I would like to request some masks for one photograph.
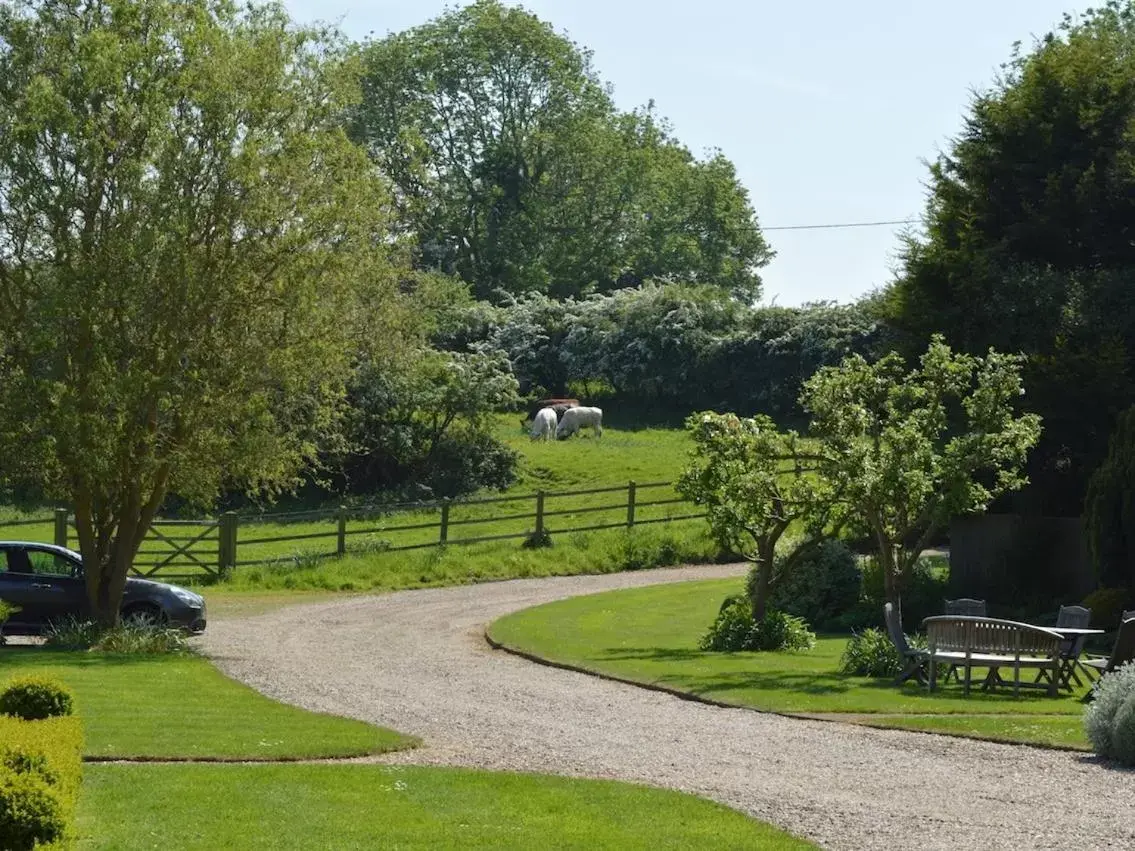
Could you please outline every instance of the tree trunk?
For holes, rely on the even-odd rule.
[[[766,616],[773,564],[774,547],[759,543],[756,562],[757,572],[757,582],[751,592],[750,601],[754,621],[760,621]]]
[[[136,484],[126,488],[127,493],[120,504],[104,503],[95,511],[96,502],[87,488],[79,488],[75,495],[75,518],[84,570],[88,602],[91,615],[101,627],[108,628],[118,624],[123,594],[134,560],[156,512],[167,491],[170,469],[167,464],[157,471],[147,498],[143,498],[141,486]]]
[[[885,600],[892,604],[896,617],[901,629],[902,619],[901,596],[894,550],[890,543],[880,540],[879,545],[879,561],[884,583]]]

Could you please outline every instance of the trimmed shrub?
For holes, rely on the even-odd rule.
[[[54,789],[37,774],[17,772],[7,768],[0,768],[0,846],[11,851],[31,851],[37,847],[57,842],[63,837],[67,824],[63,803]]]
[[[1091,609],[1091,622],[1093,627],[1108,630],[1114,630],[1119,624],[1123,611],[1130,609],[1131,592],[1124,588],[1100,588],[1087,595],[1080,604],[1085,607]]]
[[[25,720],[38,720],[53,717],[71,715],[73,710],[73,697],[69,689],[61,683],[51,678],[31,676],[11,680],[0,693],[0,714],[16,716]]]
[[[1113,672],[1104,675],[1093,688],[1093,701],[1086,709],[1084,715],[1085,732],[1095,752],[1101,756],[1131,766],[1135,766],[1135,662],[1129,662]]]
[[[901,596],[903,623],[915,625],[920,624],[926,617],[942,613],[948,581],[948,572],[939,568],[940,560],[924,558],[918,561],[912,571],[902,578]],[[876,558],[870,557],[862,559],[862,584],[859,601],[856,605],[834,619],[831,628],[838,630],[857,630],[869,627],[884,627],[884,607],[886,600],[882,572]]]
[[[861,583],[861,573],[854,554],[842,541],[831,539],[824,542],[797,562],[791,571],[770,595],[770,606],[803,619],[823,630],[839,627],[837,618],[853,608],[859,599]],[[755,576],[755,571],[750,571],[751,581]]]
[[[62,847],[71,834],[75,807],[81,779],[82,734],[78,719],[63,718],[29,721],[0,715],[0,848],[18,851],[46,846]]]
[[[698,643],[701,650],[730,652],[743,651],[809,650],[814,646],[815,637],[804,620],[777,610],[769,609],[762,621],[754,622],[749,598],[736,595],[725,599],[714,622]]]

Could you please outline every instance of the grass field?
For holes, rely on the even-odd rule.
[[[152,658],[93,653],[64,652],[25,647],[0,647],[0,685],[11,676],[35,673],[59,678],[76,693],[76,711],[83,720],[87,757],[106,758],[281,759],[354,756],[404,749],[417,743],[413,738],[354,720],[312,713],[272,700],[222,675],[206,660],[196,656]]]
[[[484,493],[475,498],[507,497],[509,502],[486,504],[454,504],[449,510],[448,546],[386,552],[386,547],[432,544],[439,539],[439,511],[435,508],[382,515],[352,515],[347,524],[347,555],[342,559],[321,557],[336,550],[337,520],[333,517],[314,520],[309,512],[271,520],[243,515],[238,531],[238,567],[226,581],[210,585],[209,598],[253,591],[364,591],[401,589],[520,577],[608,572],[652,566],[715,560],[720,555],[700,518],[658,524],[649,521],[697,512],[691,504],[678,502],[671,486],[636,488],[635,530],[626,531],[629,480],[644,485],[674,481],[684,466],[690,444],[685,431],[668,429],[606,430],[601,440],[588,435],[561,442],[533,443],[519,427],[519,413],[500,416],[496,435],[522,454],[518,482],[504,494]],[[522,537],[459,546],[455,541],[481,536],[523,536],[535,530],[536,490],[545,490],[545,523],[555,547],[550,551],[522,549]],[[3,520],[27,517],[11,510],[0,514],[0,538],[52,541],[52,522],[6,527]],[[139,563],[161,560],[187,541],[163,542],[152,537],[143,547]],[[156,577],[193,585],[208,577],[195,568],[159,572]],[[206,564],[215,564],[217,543],[213,537],[189,546]],[[210,530],[205,526],[160,527],[162,534],[183,540]],[[614,524],[620,528],[573,532],[569,528]],[[572,490],[614,488],[606,493],[573,495]],[[319,536],[295,540],[271,540],[298,536]]]
[[[1003,740],[1087,749],[1081,722],[1080,693],[1051,699],[1038,690],[1014,699],[1010,693],[972,693],[967,699],[953,683],[930,694],[913,682],[895,688],[889,681],[839,675],[838,666],[847,636],[822,636],[812,651],[789,653],[713,653],[697,650],[697,640],[712,621],[724,596],[741,590],[738,580],[715,580],[610,592],[568,599],[519,612],[496,621],[489,629],[493,639],[506,645],[551,660],[644,683],[660,685],[723,702],[783,713],[835,713],[875,724]]]
[[[768,851],[815,847],[717,804],[679,793],[613,782],[450,769],[370,765],[280,765],[276,766],[196,765],[88,765],[79,812],[82,849],[240,849],[531,849],[760,849]]]

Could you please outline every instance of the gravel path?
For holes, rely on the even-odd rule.
[[[1110,769],[1083,755],[929,735],[788,718],[745,710],[722,709],[531,662],[487,647],[483,627],[503,614],[551,600],[615,588],[738,574],[740,567],[672,568],[617,575],[524,580],[405,592],[291,607],[260,616],[211,623],[202,645],[224,671],[274,697],[311,709],[355,717],[421,736],[426,747],[383,759],[418,764],[443,764],[624,779],[684,790],[710,797],[834,849],[1135,848],[1135,773]]]

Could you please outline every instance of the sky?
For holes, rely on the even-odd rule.
[[[989,86],[1017,40],[1027,47],[1058,23],[1065,12],[1078,13],[1093,4],[1079,0],[956,0],[948,4],[906,0],[798,0],[529,0],[521,4],[591,51],[598,75],[613,86],[617,106],[628,110],[654,99],[658,113],[670,119],[676,136],[698,155],[716,147],[734,162],[776,256],[761,272],[765,302],[791,306],[821,300],[848,302],[885,284],[892,278],[902,225],[845,229],[771,230],[787,226],[904,220],[918,221],[926,201],[927,159],[933,159],[959,131],[973,92]],[[297,22],[335,22],[350,38],[378,37],[423,23],[455,4],[446,0],[284,0]]]

